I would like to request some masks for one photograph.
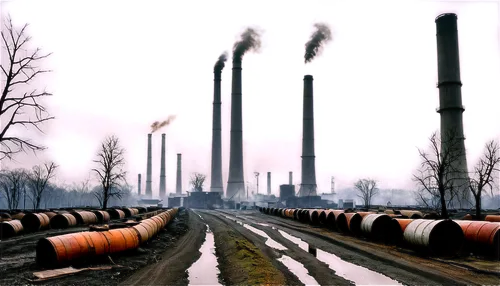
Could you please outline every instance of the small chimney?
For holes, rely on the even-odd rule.
[[[289,174],[289,185],[293,185],[293,172],[290,171]]]
[[[212,151],[211,174],[211,183],[210,192],[220,192],[222,196],[223,194],[222,167],[221,137],[221,69],[214,69],[214,91],[213,112]]]
[[[138,177],[138,194],[140,197],[141,193],[141,175],[139,172]]]
[[[152,135],[151,132],[148,136],[147,163],[146,183],[145,193],[146,197],[151,198],[152,196]]]
[[[165,139],[166,135],[165,133],[162,134],[161,151],[161,162],[160,177],[159,194],[160,198],[161,198],[165,197],[166,191],[166,169],[165,165],[166,155]]]
[[[316,181],[315,165],[314,130],[313,85],[313,77],[310,75],[304,75],[304,84],[303,115],[303,131],[302,150],[301,183],[299,192],[300,196],[316,196],[316,190],[317,186]]]
[[[242,127],[242,66],[241,59],[233,57],[231,102],[231,116],[230,139],[229,169],[227,191],[227,197],[235,201],[239,201],[245,197],[244,169],[243,168],[243,150]]]
[[[176,187],[176,194],[178,195],[182,194],[182,182],[181,163],[181,158],[182,154],[178,153],[177,156],[177,168]]]
[[[271,172],[267,172],[267,194],[270,195],[271,193]]]

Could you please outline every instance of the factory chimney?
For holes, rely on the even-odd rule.
[[[289,185],[293,185],[293,172],[290,171],[289,174]]]
[[[165,140],[166,134],[164,133],[162,134],[161,149],[161,164],[160,175],[159,194],[160,198],[164,198],[166,193],[166,169],[165,165],[166,155],[166,149],[165,144],[166,144]]]
[[[316,196],[316,190],[317,186],[316,182],[315,163],[314,138],[313,89],[313,77],[310,75],[305,75],[304,79],[303,102],[303,129],[302,152],[301,179],[301,183],[299,192],[299,196]]]
[[[180,195],[182,192],[182,182],[181,163],[181,158],[182,154],[178,153],[177,156],[177,168],[176,187],[176,195]]]
[[[152,196],[152,135],[150,132],[148,135],[148,139],[147,160],[147,166],[146,181],[145,194],[147,198],[151,198]]]
[[[141,193],[141,174],[138,174],[138,194],[140,197]]]
[[[222,68],[214,68],[214,90],[213,113],[213,122],[212,145],[212,151],[211,174],[211,183],[210,192],[219,192],[223,195],[222,168],[221,138],[221,76]]]
[[[232,80],[231,107],[231,119],[230,142],[230,156],[228,180],[227,191],[227,197],[237,201],[243,199],[245,195],[245,189],[243,167],[242,117],[242,90],[241,75],[242,71],[241,62],[241,58],[237,57],[233,57]]]
[[[271,172],[267,172],[267,195],[270,195],[271,193]]]
[[[436,111],[440,114],[441,148],[441,154],[446,154],[452,152],[457,159],[451,162],[454,171],[453,178],[453,185],[457,186],[463,195],[458,202],[461,205],[467,202],[467,196],[469,195],[467,184],[468,180],[466,154],[465,150],[463,124],[463,113],[465,109],[462,104],[461,88],[462,84],[460,76],[459,51],[457,24],[457,15],[452,13],[446,13],[438,16],[435,20],[436,26],[438,70],[439,107]]]

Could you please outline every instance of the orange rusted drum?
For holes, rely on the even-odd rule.
[[[46,214],[49,218],[49,220],[56,215],[58,215],[54,212],[44,212],[44,214]]]
[[[319,215],[319,224],[324,225],[326,225],[327,219],[328,214],[331,213],[332,210],[330,209],[325,209],[327,210],[322,210]]]
[[[494,222],[500,222],[500,215],[486,215],[485,217],[485,221]]]
[[[74,215],[73,215],[69,213],[65,213],[61,214],[58,214],[52,218],[51,217],[50,224],[51,228],[56,229],[64,229],[78,225],[77,224],[77,220]]]
[[[470,214],[466,214],[465,216],[460,219],[462,220],[473,220],[473,216]]]
[[[121,210],[125,213],[125,217],[129,217],[134,215],[134,211],[130,208],[121,208]]]
[[[392,210],[388,209],[384,211],[384,213],[389,215],[394,214],[395,214],[394,211],[395,210]]]
[[[132,215],[138,215],[139,214],[139,210],[136,208],[130,208],[131,212],[132,210]]]
[[[100,210],[95,210],[93,211],[92,211],[96,216],[98,223],[105,223],[109,222],[110,218],[109,212]]]
[[[330,228],[335,230],[338,229],[337,222],[338,216],[342,213],[344,213],[344,210],[333,210],[328,214],[327,219],[327,226]]]
[[[337,225],[338,227],[341,232],[347,233],[349,232],[354,235],[359,235],[360,233],[360,227],[362,219],[361,215],[358,213],[342,213],[338,215]]]
[[[85,225],[94,224],[98,222],[97,216],[92,212],[86,211],[78,211],[80,212],[75,212],[71,213],[76,219],[78,224],[83,225]]]
[[[410,223],[414,220],[412,219],[400,218],[392,218],[389,228],[388,233],[388,242],[390,243],[397,244],[401,244],[404,240],[404,231],[408,225]]]
[[[419,211],[405,210],[400,210],[400,213],[405,216],[411,219],[418,219],[423,218],[424,215]]]
[[[2,239],[6,239],[17,235],[23,232],[23,227],[22,223],[18,220],[10,220],[12,221],[0,222],[0,240]]]
[[[500,223],[494,222],[479,221],[475,221],[453,220],[461,227],[464,234],[467,245],[473,250],[487,254],[491,254],[497,258],[500,258]]]
[[[319,218],[320,212],[323,210],[313,209],[308,211],[309,219],[309,223],[313,225],[318,225],[319,223]]]
[[[137,225],[132,227],[137,233],[139,237],[141,243],[143,243],[149,240],[150,236],[149,232],[147,228],[149,225],[140,223],[142,224]]]
[[[113,219],[122,219],[126,217],[125,212],[119,209],[107,209],[106,211],[108,212],[112,220]]]
[[[33,232],[38,231],[49,228],[50,219],[49,218],[46,214],[42,213],[29,213],[24,216],[21,220],[22,225],[25,232]]]
[[[19,213],[13,214],[11,216],[12,220],[13,219],[21,220],[25,215],[24,213],[20,212]]]

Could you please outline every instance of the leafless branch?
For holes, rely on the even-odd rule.
[[[361,179],[357,181],[354,185],[355,188],[358,192],[357,196],[361,198],[363,201],[365,207],[368,208],[370,207],[371,203],[373,197],[378,194],[379,189],[377,187],[377,181],[373,179],[367,178],[363,179]]]
[[[203,186],[206,179],[206,175],[199,173],[193,173],[190,178],[190,183],[195,191],[199,192],[203,191]]]
[[[26,169],[21,169],[9,170],[5,169],[5,170],[0,171],[0,191],[5,198],[6,198],[9,209],[17,209],[22,196],[26,191],[28,182],[28,177]]]
[[[32,170],[29,174],[29,184],[30,188],[31,198],[33,205],[34,210],[40,209],[40,203],[43,196],[46,190],[50,180],[55,176],[55,172],[58,166],[53,162],[47,162],[42,165],[38,165],[34,166]]]
[[[40,68],[38,64],[52,54],[41,54],[41,50],[37,48],[33,51],[22,55],[22,51],[27,51],[25,46],[31,39],[26,33],[27,23],[20,29],[16,29],[13,25],[10,17],[8,17],[1,32],[2,47],[7,50],[7,59],[2,61],[1,68],[2,79],[4,83],[0,98],[0,115],[3,125],[0,129],[0,159],[7,158],[11,159],[13,155],[30,150],[34,152],[44,150],[44,146],[32,142],[28,139],[7,135],[13,126],[22,126],[28,129],[33,128],[42,133],[41,125],[45,122],[55,118],[49,114],[41,101],[52,94],[44,90],[42,91],[32,87],[33,82],[38,76],[52,71]],[[32,116],[28,116],[27,113],[32,113]],[[31,91],[24,92],[27,89]]]

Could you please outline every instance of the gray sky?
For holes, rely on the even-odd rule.
[[[272,171],[273,192],[278,193],[278,184],[287,183],[288,171],[294,171],[294,181],[299,184],[302,126],[302,80],[305,73],[314,75],[316,158],[317,179],[320,192],[329,191],[331,175],[336,176],[337,188],[350,187],[355,179],[368,176],[378,179],[382,187],[409,188],[415,186],[410,177],[419,164],[417,147],[427,147],[430,134],[439,128],[437,76],[435,17],[441,13],[453,12],[458,14],[460,53],[463,86],[464,122],[469,165],[474,164],[487,140],[500,137],[500,58],[499,3],[495,1],[450,2],[446,1],[250,1],[186,1],[96,1],[2,0],[2,16],[9,12],[16,24],[30,23],[29,33],[33,36],[33,44],[55,54],[44,64],[55,71],[41,83],[55,94],[48,104],[56,120],[52,122],[42,140],[49,148],[40,158],[52,159],[60,165],[59,180],[69,182],[87,177],[101,139],[112,132],[118,135],[127,151],[129,181],[135,185],[138,173],[142,173],[145,181],[147,134],[151,123],[173,114],[178,116],[171,126],[153,135],[153,193],[158,194],[161,132],[167,132],[167,192],[175,191],[176,153],[183,153],[184,186],[188,186],[188,174],[195,171],[210,174],[213,85],[213,66],[221,52],[229,50],[247,25],[263,30],[261,52],[245,54],[243,61],[243,127],[245,180],[255,183],[253,171],[261,172],[260,191],[265,192],[265,172]],[[231,65],[229,60],[222,74],[223,181],[227,182],[229,151]],[[317,22],[327,22],[333,30],[333,39],[311,64],[303,64],[304,46]],[[26,165],[36,163],[34,159],[21,156],[19,162]]]

